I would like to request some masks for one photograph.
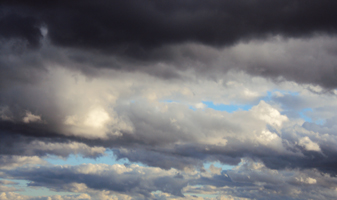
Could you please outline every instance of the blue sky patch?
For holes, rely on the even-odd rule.
[[[10,184],[6,186],[10,187],[14,187],[19,190],[23,190],[21,191],[17,191],[15,192],[22,195],[33,196],[42,196],[61,195],[77,195],[80,193],[68,192],[57,192],[51,191],[47,188],[43,187],[27,187],[27,185],[30,181],[25,180],[9,179],[4,179],[0,178],[0,180],[8,180],[16,183],[14,184]]]
[[[214,102],[210,101],[202,101],[202,103],[206,105],[209,108],[220,111],[225,111],[229,113],[231,113],[238,110],[244,110],[246,111],[251,109],[252,107],[252,105],[246,104],[247,105],[230,104],[231,105],[223,104],[214,104]]]
[[[309,108],[304,108],[306,109],[302,109],[299,113],[299,114],[301,117],[303,119],[307,122],[312,122],[312,119],[305,114],[308,112],[313,112],[313,109]]]
[[[275,92],[278,92],[284,95],[297,96],[299,96],[299,93],[298,92],[290,91],[280,90],[274,89],[276,90],[267,91],[267,95],[260,100],[265,100],[263,101],[268,102],[272,100],[273,94],[275,94]]]
[[[119,164],[127,164],[130,162],[126,159],[122,159],[118,160],[117,161],[112,151],[111,150],[107,150],[105,153],[106,155],[96,158],[97,159],[91,158],[85,158],[80,155],[71,155],[67,158],[63,159],[56,156],[50,156],[47,158],[43,160],[45,160],[54,165],[78,165],[86,163],[97,164],[106,164],[110,165]]]

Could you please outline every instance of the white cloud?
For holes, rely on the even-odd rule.
[[[296,177],[298,178],[294,178],[298,181],[306,184],[316,184],[317,182],[317,180],[313,178],[309,177],[304,177],[306,178],[300,177]]]
[[[47,162],[37,156],[15,156],[1,155],[0,158],[0,169],[10,169],[28,165],[29,166],[31,166],[41,164],[46,164]]]
[[[100,128],[103,127],[106,122],[110,119],[109,115],[103,108],[99,107],[91,110],[87,115],[84,122],[85,125],[96,128]]]
[[[201,102],[196,104],[195,103],[195,108],[199,109],[203,109],[207,106]]]
[[[305,148],[306,150],[311,151],[316,151],[320,152],[321,150],[318,144],[312,141],[311,141],[309,137],[304,137],[299,140],[299,145]]]
[[[262,99],[259,104],[251,109],[255,116],[260,119],[266,122],[271,125],[279,127],[281,127],[283,122],[289,121],[288,120],[287,116],[283,115],[281,115],[279,111],[271,106],[264,101]]]
[[[21,120],[25,123],[30,123],[34,122],[35,123],[39,123],[43,122],[41,118],[41,116],[32,114],[30,111],[26,111],[26,116]]]

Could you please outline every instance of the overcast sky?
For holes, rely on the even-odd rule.
[[[334,200],[337,196],[337,1],[327,0],[141,0],[25,1],[15,0],[0,2],[0,200],[143,200],[147,199],[166,200],[198,199],[213,200],[305,200],[309,199]]]

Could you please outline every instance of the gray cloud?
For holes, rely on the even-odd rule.
[[[132,165],[128,167],[121,165],[96,165],[88,164],[77,166],[55,166],[35,168],[18,168],[14,170],[2,170],[5,174],[2,176],[12,178],[23,178],[30,181],[29,186],[41,186],[46,187],[54,191],[67,191],[93,195],[98,195],[97,191],[103,190],[115,192],[110,195],[121,195],[125,194],[130,195],[131,199],[155,199],[160,195],[151,193],[151,192],[159,190],[170,195],[160,197],[166,199],[182,196],[182,193],[199,195],[200,194],[218,194],[225,197],[231,196],[252,199],[306,199],[310,198],[333,199],[336,194],[335,188],[337,183],[336,178],[319,172],[315,170],[272,170],[267,168],[260,162],[255,162],[249,159],[244,159],[240,165],[231,170],[221,172],[221,174],[214,174],[210,171],[200,172],[186,171],[177,176],[177,170],[160,170],[159,168],[141,167],[136,165]],[[189,199],[189,195],[185,197]]]
[[[175,178],[174,172],[166,172],[158,169],[144,168],[137,166],[132,166],[128,168],[122,165],[116,165],[112,166],[104,165],[95,165],[89,164],[87,165],[83,165],[71,167],[72,166],[64,167],[59,166],[51,167],[43,167],[39,169],[29,168],[19,170],[19,169],[11,171],[6,171],[6,175],[10,177],[22,178],[31,181],[27,186],[43,186],[58,191],[72,191],[72,187],[76,192],[76,184],[85,184],[85,187],[98,190],[109,190],[122,193],[137,195],[141,195],[146,198],[150,198],[151,194],[150,193],[158,190],[178,196],[184,196],[181,192],[182,188],[186,186],[187,182],[186,180],[179,178]]]
[[[262,160],[267,167],[274,169],[294,168],[311,169],[315,168],[325,173],[336,174],[335,167],[335,158],[336,151],[333,147],[336,142],[333,135],[327,136],[325,131],[315,133],[311,133],[315,126],[308,123],[301,125],[290,122],[275,109],[269,105],[263,102],[248,111],[239,111],[232,114],[209,109],[205,111],[199,110],[195,111],[185,106],[173,103],[169,106],[159,103],[156,108],[144,101],[120,105],[115,107],[116,116],[123,118],[124,122],[113,123],[108,126],[110,131],[106,132],[102,136],[89,134],[85,132],[74,133],[60,132],[54,134],[47,134],[43,127],[48,126],[40,123],[41,129],[37,123],[27,124],[21,122],[22,129],[19,124],[12,122],[6,122],[9,126],[3,136],[2,153],[12,155],[35,155],[44,156],[48,154],[67,156],[72,153],[81,154],[88,157],[94,157],[101,156],[106,148],[113,149],[118,159],[126,158],[133,162],[141,162],[151,166],[156,166],[166,169],[175,168],[180,169],[196,167],[200,168],[205,161],[218,161],[231,165],[237,165],[244,156]],[[244,126],[240,125],[242,120],[246,122]],[[33,127],[32,131],[27,131],[29,127]],[[12,130],[15,125],[16,133]]]
[[[148,1],[140,2],[132,0],[128,1],[100,1],[94,3],[90,1],[73,2],[63,1],[51,2],[37,1],[30,3],[23,1],[8,2],[4,3],[2,21],[11,24],[25,24],[28,30],[17,30],[15,26],[9,26],[7,30],[2,33],[3,37],[8,35],[15,36],[18,32],[25,35],[21,36],[31,42],[30,35],[39,35],[40,33],[34,29],[35,23],[25,23],[21,16],[27,16],[41,23],[45,23],[49,30],[51,40],[57,45],[99,49],[112,49],[116,47],[126,53],[138,57],[149,48],[172,43],[193,42],[199,42],[217,46],[233,44],[242,39],[263,37],[269,34],[281,34],[287,36],[307,36],[317,32],[332,33],[336,31],[335,9],[337,5],[330,1],[322,1],[318,3],[314,1],[269,1],[261,0],[252,2],[240,1],[190,1],[181,2],[177,1]]]
[[[93,3],[89,1],[73,2],[63,1],[51,2],[37,1],[30,3],[19,1],[3,3],[1,21],[7,28],[2,31],[0,36],[15,42],[15,51],[11,48],[10,55],[18,49],[25,49],[25,39],[30,46],[36,46],[40,40],[40,46],[46,45],[44,40],[48,38],[52,46],[57,46],[61,48],[50,50],[44,48],[32,51],[29,47],[17,60],[2,58],[2,66],[9,66],[2,69],[8,76],[22,80],[36,80],[39,76],[38,70],[51,63],[79,69],[88,75],[98,75],[97,69],[106,68],[120,69],[128,71],[140,71],[164,78],[187,78],[181,73],[191,70],[209,78],[221,76],[231,69],[242,70],[254,75],[268,77],[278,81],[281,76],[285,79],[302,83],[316,84],[328,89],[336,88],[336,46],[335,35],[337,23],[334,16],[337,5],[330,1],[272,1],[261,0],[252,2],[240,1],[187,1],[183,3],[179,1],[147,1],[141,2],[129,0],[124,2],[116,1],[101,1]],[[267,43],[262,42],[274,37],[283,38],[282,41]],[[10,67],[14,65],[24,65],[24,67]],[[27,70],[27,64],[33,68]],[[254,44],[257,40],[261,44]],[[221,53],[224,47],[225,54]],[[25,73],[19,72],[25,69]]]

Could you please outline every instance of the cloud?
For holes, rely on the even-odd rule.
[[[28,111],[27,110],[26,115],[23,119],[23,122],[26,123],[38,122],[42,122],[41,117],[42,116],[35,115]]]
[[[2,15],[0,19],[0,26],[4,28],[0,31],[0,36],[2,39],[6,39],[17,38],[21,40],[26,41],[28,42],[28,46],[32,48],[37,48],[39,45],[39,40],[41,39],[42,35],[39,28],[40,24],[39,20],[37,20],[34,16],[20,15],[12,13],[7,13]],[[5,9],[1,9],[2,11]]]
[[[0,199],[3,200],[14,200],[18,199],[27,200],[88,200],[92,199],[90,195],[86,194],[74,195],[66,195],[60,196],[62,195],[44,196],[38,196],[34,197],[26,195],[22,195],[14,192],[3,192],[1,193],[0,194]],[[114,198],[108,199],[106,197],[106,200],[110,200]],[[104,199],[103,197],[102,199]]]
[[[254,161],[250,159],[243,159],[240,165],[230,170],[219,173],[213,173],[211,168],[204,172],[193,170],[182,172],[173,169],[169,170],[163,170],[159,168],[147,167],[141,167],[137,165],[126,166],[117,164],[111,166],[103,164],[96,165],[90,164],[85,164],[77,166],[49,166],[18,168],[14,170],[5,170],[5,176],[10,178],[21,177],[29,181],[29,186],[40,187],[46,187],[54,191],[67,191],[79,193],[81,195],[70,195],[57,197],[65,199],[90,198],[124,199],[122,198],[139,199],[155,199],[160,198],[165,199],[180,198],[183,194],[187,195],[183,198],[191,199],[196,198],[200,195],[210,195],[219,194],[218,198],[230,198],[234,196],[235,198],[260,199],[268,199],[272,198],[281,199],[307,199],[321,197],[324,199],[332,199],[336,194],[336,177],[323,174],[316,170],[272,170],[267,168],[263,163]],[[156,192],[159,189],[160,193]]]
[[[216,46],[233,44],[243,39],[258,38],[268,35],[280,34],[293,37],[306,36],[316,33],[334,33],[336,26],[334,7],[336,9],[336,3],[329,1],[323,1],[319,3],[312,1],[308,2],[298,1],[275,1],[271,2],[262,0],[252,2],[240,1],[224,1],[214,0],[210,2],[198,1],[188,1],[184,2],[176,1],[165,1],[157,2],[153,1],[141,2],[131,0],[126,2],[114,1],[101,1],[94,3],[90,1],[85,1],[81,3],[64,1],[54,2],[38,1],[39,6],[34,6],[34,4],[20,1],[6,3],[3,9],[5,14],[1,17],[4,24],[20,24],[25,24],[26,30],[20,30],[14,26],[10,26],[2,32],[3,37],[10,35],[24,38],[32,43],[36,43],[32,36],[41,35],[41,32],[36,29],[36,24],[41,23],[48,27],[48,34],[54,44],[65,46],[73,46],[83,48],[109,49],[116,48],[125,53],[140,57],[143,51],[149,48],[172,43],[199,42]],[[30,18],[31,23],[22,23]],[[118,12],[122,9],[126,12]]]
[[[303,146],[306,150],[311,151],[321,151],[319,146],[317,146],[319,145],[311,141],[309,137],[303,137],[305,138],[301,138],[299,141],[299,145]]]
[[[117,164],[112,166],[104,165],[83,164],[79,166],[62,166],[34,168],[24,168],[6,172],[7,176],[12,177],[23,177],[30,181],[29,186],[41,186],[50,188],[56,191],[70,191],[81,192],[87,188],[98,190],[108,190],[126,194],[137,194],[146,197],[152,197],[151,193],[158,190],[170,193],[177,196],[183,196],[181,190],[186,184],[186,180],[174,177],[176,174],[175,170],[165,171],[158,168],[145,168],[134,165],[127,167]],[[60,175],[65,178],[60,179]]]
[[[186,84],[183,88],[171,82],[163,93],[160,85],[168,82],[145,75],[131,76],[136,79],[130,80],[129,74],[121,74],[120,78],[115,80],[103,79],[86,80],[84,76],[77,75],[75,79],[69,75],[67,70],[51,71],[54,76],[43,84],[32,87],[23,87],[21,91],[33,92],[37,95],[27,96],[24,102],[20,98],[14,99],[9,93],[4,96],[23,106],[21,111],[16,107],[8,107],[7,112],[11,112],[11,116],[19,116],[11,121],[6,120],[2,122],[2,152],[9,155],[38,156],[56,155],[66,157],[72,154],[79,154],[88,157],[101,157],[106,149],[112,149],[118,159],[126,158],[133,162],[139,162],[166,169],[175,168],[180,169],[196,167],[200,168],[205,161],[220,161],[226,164],[237,165],[243,157],[259,158],[269,167],[274,169],[293,168],[316,168],[325,172],[334,173],[336,172],[325,164],[333,165],[335,151],[329,147],[336,143],[327,144],[322,138],[312,135],[306,135],[308,131],[302,121],[289,121],[277,104],[273,105],[262,101],[247,111],[239,110],[232,113],[222,112],[207,108],[198,110],[189,109],[189,102],[200,102],[205,94],[210,94],[209,86],[223,88],[223,83],[210,84],[207,80],[201,84]],[[250,86],[230,84],[227,91],[223,90],[221,94],[215,93],[207,98],[216,98],[220,102],[229,102],[233,99],[242,99],[245,89]],[[41,115],[47,123],[22,123],[22,112],[38,105]],[[93,123],[103,115],[100,126],[88,126],[92,121],[88,120],[94,112]],[[266,82],[257,79],[255,87],[259,85],[261,95],[269,88],[263,89]],[[183,102],[171,103],[161,102],[160,99],[175,98]],[[60,87],[53,88],[55,92],[47,95],[46,91],[55,86],[61,78],[63,80]],[[312,157],[321,161],[314,164],[310,162]],[[154,81],[159,84],[158,87],[149,87]],[[150,94],[156,94],[156,99],[148,98]],[[234,91],[225,98],[221,99],[229,91]],[[313,143],[304,143],[306,140],[307,136]],[[321,153],[317,154],[311,151],[321,149]],[[34,97],[39,97],[37,102],[46,102],[37,104]],[[145,77],[152,80],[148,82],[143,81]],[[249,102],[256,103],[255,97]],[[62,88],[62,84],[67,85],[66,89]],[[294,88],[292,84],[286,87]],[[48,100],[54,98],[54,103]],[[293,135],[294,129],[298,131]],[[322,132],[317,135],[325,134]]]
[[[1,155],[0,160],[0,169],[8,169],[15,168],[20,166],[29,165],[41,164],[45,164],[46,162],[39,157],[37,156],[7,156]]]
[[[19,66],[13,69],[5,68],[6,76],[2,82],[9,76],[25,81],[37,81],[46,65],[59,65],[79,69],[90,76],[100,74],[98,69],[106,68],[130,71],[139,71],[164,78],[187,78],[185,72],[195,72],[199,75],[213,78],[224,75],[231,69],[244,71],[250,74],[274,79],[275,81],[284,79],[300,83],[318,85],[329,90],[336,87],[335,67],[336,59],[336,29],[337,23],[334,19],[336,4],[328,0],[318,3],[314,1],[271,1],[260,0],[252,2],[240,1],[224,1],[214,0],[210,3],[202,1],[187,1],[183,3],[178,1],[149,1],[141,3],[131,0],[126,2],[112,1],[101,1],[97,2],[85,1],[80,3],[63,1],[49,2],[38,1],[40,6],[21,1],[3,3],[1,22],[9,26],[0,35],[5,39],[10,38],[10,42],[2,41],[3,66],[24,65],[33,68],[28,70]],[[35,50],[25,48],[24,41],[33,46],[39,45],[41,49]],[[6,54],[14,56],[10,60]],[[16,69],[25,70],[24,74]],[[23,31],[17,27],[25,27]]]

